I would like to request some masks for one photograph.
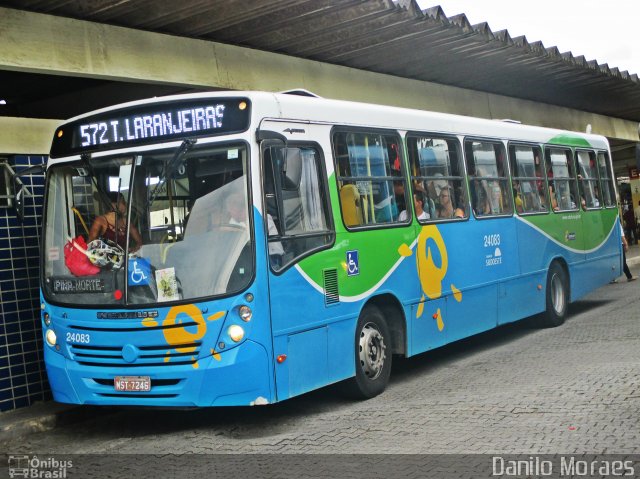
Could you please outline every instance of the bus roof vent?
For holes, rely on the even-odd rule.
[[[325,299],[325,305],[328,306],[339,303],[339,296],[337,274],[337,269],[328,269],[323,271],[323,276]]]
[[[288,90],[279,92],[279,93],[284,94],[302,96],[317,98],[321,98],[320,96],[316,94],[305,89],[291,89],[293,90]]]

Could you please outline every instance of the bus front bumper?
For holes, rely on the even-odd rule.
[[[272,369],[266,350],[260,344],[247,340],[241,345],[225,352],[201,358],[194,365],[173,365],[146,367],[109,367],[83,365],[69,359],[45,345],[45,362],[54,400],[65,403],[95,405],[114,405],[184,407],[259,405],[275,402],[272,390]],[[115,390],[114,381],[115,376],[148,376],[151,380],[151,391],[123,392]]]

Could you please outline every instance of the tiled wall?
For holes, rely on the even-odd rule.
[[[21,177],[22,181],[34,195],[34,198],[25,197],[24,221],[19,221],[13,208],[0,208],[0,412],[29,405],[35,401],[50,399],[50,392],[42,357],[43,345],[40,317],[40,307],[38,277],[39,273],[39,248],[41,229],[44,186],[44,175]],[[8,158],[10,166],[16,171],[45,162],[47,157],[39,156],[14,156]]]

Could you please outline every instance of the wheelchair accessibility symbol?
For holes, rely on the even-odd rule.
[[[346,251],[346,256],[347,272],[348,276],[354,276],[359,274],[358,250]]]
[[[134,259],[129,259],[128,273],[129,284],[132,286],[140,286],[149,284],[149,279],[151,272],[150,263],[147,259],[142,258],[138,258]]]

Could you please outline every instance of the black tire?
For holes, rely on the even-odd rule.
[[[344,392],[351,397],[359,399],[369,399],[381,394],[386,388],[390,377],[392,357],[391,344],[391,337],[385,320],[380,310],[374,306],[367,306],[361,313],[356,327],[355,344],[355,376],[345,383]]]
[[[551,264],[548,272],[546,286],[546,310],[539,318],[538,325],[541,327],[556,327],[563,324],[566,317],[569,301],[568,278],[566,271],[559,263],[555,262]]]

